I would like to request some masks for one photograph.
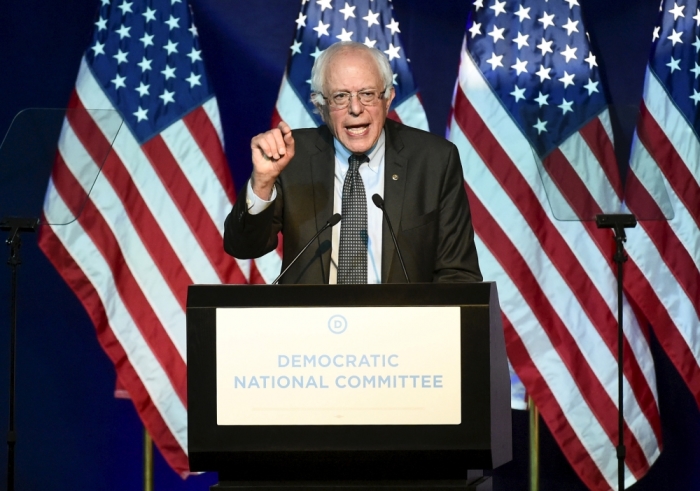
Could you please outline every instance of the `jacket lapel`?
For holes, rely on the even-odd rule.
[[[399,125],[388,119],[385,124],[385,157],[384,198],[386,211],[398,240],[400,234],[401,220],[408,169],[408,159],[400,155],[404,145],[398,131]],[[384,221],[382,229],[382,283],[387,283],[389,279],[389,274],[396,256],[394,244],[390,234],[388,224]]]
[[[319,128],[319,133],[316,143],[318,152],[310,156],[310,169],[313,186],[313,196],[316,221],[316,231],[321,230],[333,213],[334,195],[334,171],[335,167],[333,141],[331,133],[325,125]],[[332,229],[328,228],[318,238],[319,249],[327,241],[327,246],[323,249],[321,260],[322,264],[324,281],[328,284],[329,278],[331,251]]]

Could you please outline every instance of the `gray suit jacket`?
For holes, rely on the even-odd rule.
[[[388,120],[385,124],[385,179],[384,200],[411,282],[436,282],[481,281],[468,202],[463,182],[461,165],[457,149],[452,143],[432,134]],[[283,232],[283,270],[333,214],[334,151],[332,135],[326,125],[318,128],[294,130],[295,155],[276,181],[277,197],[274,203],[259,215],[249,215],[246,210],[245,190],[241,192],[234,207],[225,222],[224,247],[229,254],[242,259],[259,257],[277,247],[277,232]],[[328,283],[331,251],[331,230],[327,228],[282,278],[281,283],[316,284]],[[382,236],[382,283],[406,282],[388,227],[385,221]]]

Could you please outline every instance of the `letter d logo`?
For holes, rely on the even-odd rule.
[[[335,334],[340,334],[344,332],[347,328],[347,320],[343,316],[339,315],[335,315],[330,318],[328,322],[328,326],[329,330]]]

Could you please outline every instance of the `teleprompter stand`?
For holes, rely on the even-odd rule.
[[[218,471],[219,482],[211,491],[352,490],[470,490],[489,491],[492,487],[488,471],[512,459],[512,441],[509,378],[504,339],[495,283],[474,283],[470,284],[323,285],[194,285],[189,288],[187,310],[188,363],[188,451],[191,471]],[[459,307],[461,423],[449,425],[364,425],[251,426],[217,425],[217,309],[265,308],[264,322],[286,325],[279,308],[336,308],[339,312],[354,307],[379,308],[436,307]]]

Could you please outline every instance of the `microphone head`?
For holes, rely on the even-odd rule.
[[[332,227],[342,220],[341,214],[337,213],[333,215],[333,216],[329,218],[328,222],[328,226]]]
[[[377,206],[379,208],[383,208],[384,204],[384,201],[380,195],[375,193],[372,197],[372,200],[376,207]]]

